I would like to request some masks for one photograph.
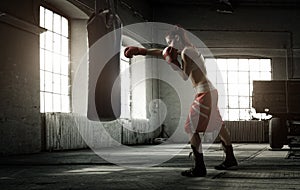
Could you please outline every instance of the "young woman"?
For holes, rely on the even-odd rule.
[[[219,135],[226,157],[224,161],[214,169],[221,170],[231,169],[238,165],[237,161],[234,155],[229,133],[223,122],[217,105],[218,103],[218,91],[207,78],[204,58],[196,48],[192,44],[189,40],[184,30],[180,27],[176,26],[172,31],[168,32],[165,38],[168,45],[164,50],[154,49],[147,49],[136,47],[127,47],[124,52],[124,55],[129,58],[138,55],[150,55],[159,57],[165,59],[176,72],[185,80],[191,80],[196,93],[194,100],[190,108],[189,114],[184,127],[186,132],[190,138],[190,142],[194,157],[194,167],[189,170],[181,172],[183,176],[194,177],[201,177],[206,176],[207,172],[203,158],[201,139],[199,133],[202,132],[206,132],[215,130],[219,130]]]

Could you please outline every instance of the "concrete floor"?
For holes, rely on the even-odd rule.
[[[205,159],[208,171],[208,176],[200,178],[189,178],[181,176],[180,172],[192,166],[191,161],[187,156],[190,151],[188,144],[177,154],[170,160],[156,166],[143,168],[131,168],[115,165],[104,160],[90,150],[85,150],[43,153],[29,155],[2,157],[0,159],[0,190],[35,189],[68,190],[83,189],[160,189],[166,190],[169,189],[173,190],[178,189],[252,189],[300,189],[300,160],[296,151],[296,156],[287,157],[290,152],[287,147],[279,151],[270,151],[268,144],[234,144],[234,148],[239,164],[239,169],[232,171],[218,171],[212,168],[221,162],[224,156],[218,144],[213,144],[205,153]],[[138,156],[156,155],[156,151],[150,151]],[[173,149],[184,145],[172,145]],[[120,155],[126,155],[126,152],[119,152]],[[157,152],[158,158],[161,154]]]

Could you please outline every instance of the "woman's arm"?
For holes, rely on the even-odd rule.
[[[162,54],[163,50],[157,49],[147,49],[146,55],[155,56],[159,58],[163,59],[163,55]]]
[[[163,60],[162,51],[163,50],[157,49],[149,49],[137,47],[132,46],[128,46],[130,47],[125,48],[124,53],[125,57],[130,58],[134,57],[132,56],[142,55],[147,56],[145,55],[155,56],[159,58],[162,58]]]

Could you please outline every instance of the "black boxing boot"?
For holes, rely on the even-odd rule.
[[[220,165],[216,166],[215,167],[216,170],[233,170],[237,169],[238,164],[233,152],[233,148],[232,145],[224,145],[226,144],[222,141],[221,141],[223,149],[225,153],[226,157],[225,156],[225,161],[223,161]]]
[[[181,173],[183,176],[192,177],[202,177],[206,176],[207,173],[206,168],[204,163],[203,154],[204,153],[199,153],[194,146],[191,146],[193,151],[194,161],[194,167],[188,170],[184,171]]]

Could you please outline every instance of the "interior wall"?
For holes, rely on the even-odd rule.
[[[162,22],[172,24],[178,24],[195,35],[208,47],[215,57],[253,57],[268,58],[272,59],[272,75],[273,79],[295,79],[300,77],[299,63],[299,55],[300,39],[299,8],[289,7],[244,6],[236,7],[233,14],[222,14],[218,13],[210,6],[197,6],[184,4],[162,4],[154,5],[153,17],[155,22]],[[173,99],[172,94],[170,97],[170,88],[166,88],[161,85],[160,92],[163,99]],[[176,104],[170,104],[170,107],[173,111],[176,107]],[[166,126],[174,126],[170,121],[166,121]],[[193,44],[202,49],[197,44]],[[163,36],[160,38],[163,40]]]
[[[203,6],[183,5],[163,5],[154,6],[154,21],[158,21],[173,24],[179,24],[199,37],[211,50],[215,56],[242,55],[253,55],[270,58],[274,61],[274,78],[279,79],[292,79],[299,78],[300,74],[299,65],[300,30],[299,23],[300,16],[299,12],[299,8],[290,7],[252,6],[244,6],[236,7],[233,14],[220,14],[210,7]],[[282,70],[282,65],[287,65],[289,69]]]
[[[141,22],[150,21],[152,20],[152,7],[149,1],[131,0],[119,0],[118,3],[118,8],[117,10],[118,14],[120,17],[124,26],[130,24]]]
[[[42,147],[55,148],[55,146],[47,144],[50,135],[58,135],[57,131],[62,130],[67,133],[65,139],[76,136],[73,144],[66,145],[63,149],[72,148],[82,148],[87,146],[81,141],[76,128],[69,128],[76,116],[71,114],[54,115],[56,119],[54,121],[60,120],[65,125],[56,125],[52,132],[48,130],[50,125],[53,120],[49,119],[51,115],[45,116],[40,114],[40,97],[39,52],[39,32],[44,31],[39,28],[39,7],[41,4],[41,0],[26,0],[22,1],[14,0],[9,1],[0,1],[0,33],[3,37],[0,45],[1,53],[1,72],[0,77],[1,89],[0,93],[1,101],[0,105],[1,109],[0,118],[0,154],[15,154],[32,153],[41,151]],[[86,50],[86,19],[84,14],[78,14],[78,10],[74,11],[70,9],[70,6],[60,7],[60,3],[67,5],[67,1],[62,2],[58,1],[42,1],[46,4],[50,2],[50,6],[55,8],[72,19],[70,25],[72,29],[71,38],[73,45],[71,48],[71,61],[72,65],[71,72],[71,80],[73,79],[84,53],[82,50]],[[124,23],[122,24],[139,22],[145,19],[138,15],[134,15],[132,10],[142,8],[150,10],[142,2],[138,5],[134,7],[129,7],[119,4],[119,15]],[[110,124],[116,128],[116,134],[121,129],[120,125]],[[63,141],[63,135],[58,138]],[[88,122],[80,118],[83,123]],[[138,139],[139,143],[144,140]],[[59,141],[50,141],[56,143]],[[135,3],[131,1],[128,3]]]
[[[87,104],[88,88],[88,64],[87,66],[88,58],[88,49],[87,26],[87,19],[70,19],[70,26],[71,30],[70,39],[71,43],[70,50],[70,71],[71,79],[70,77],[71,85],[71,89],[72,94],[77,93],[77,94],[71,96],[72,110],[73,112],[85,114],[87,113],[87,107],[86,102]]]
[[[118,13],[124,25],[151,20],[173,24],[179,24],[196,34],[212,51],[216,56],[233,55],[247,55],[272,58],[273,79],[300,78],[299,55],[300,38],[299,13],[298,8],[284,7],[237,7],[233,14],[222,15],[207,7],[197,7],[189,5],[154,5],[153,10],[151,4],[136,0],[124,0],[118,7]],[[39,33],[43,31],[39,27],[39,12],[40,0],[11,0],[9,1],[0,1],[0,33],[3,37],[0,46],[1,63],[0,76],[0,96],[1,100],[0,107],[0,154],[20,154],[37,152],[41,151],[42,133],[42,126],[40,110],[39,85]],[[176,97],[172,97],[173,91],[167,84],[155,81],[146,86],[155,90],[147,91],[147,100],[158,98],[162,99],[167,103],[168,109],[174,111],[167,117],[165,125],[170,127],[165,129],[170,135],[175,130],[174,117],[178,119],[181,114],[178,109],[178,103]],[[80,50],[71,49],[71,61],[76,63],[71,71],[76,71],[76,67],[80,58]],[[132,136],[136,136],[129,144],[136,142],[144,142],[153,136],[140,137],[130,132],[126,132],[127,138],[132,140]],[[78,29],[79,33],[84,33],[84,20],[72,20],[71,26]],[[116,138],[122,139],[122,127],[118,124],[111,124],[116,130],[112,132]],[[77,40],[81,37],[73,33],[71,36],[78,46],[85,48],[85,39]],[[73,116],[69,119],[69,115],[65,115],[61,122],[67,122],[67,127],[73,123],[65,121],[77,119]],[[160,75],[164,73],[157,68],[150,68],[157,71],[154,75]],[[78,141],[82,148],[87,146],[84,142]],[[79,148],[76,143],[69,146]],[[60,125],[56,125],[59,134]],[[69,135],[75,133],[72,129]],[[86,119],[80,122],[87,123]],[[149,75],[153,75],[150,71]]]
[[[0,62],[1,62],[0,77],[0,154],[16,154],[37,152],[41,150],[41,127],[39,89],[40,82],[39,75],[39,32],[43,31],[38,28],[39,18],[38,19],[39,6],[39,0],[25,0],[23,1],[14,0],[10,1],[0,1],[0,11],[6,14],[0,14],[0,33],[1,37],[0,50]]]
[[[103,147],[112,146],[114,141],[125,144],[140,144],[153,142],[153,138],[159,135],[159,129],[149,133],[145,133],[149,124],[145,119],[140,121],[135,119],[135,120],[129,123],[130,127],[122,126],[121,121],[105,122],[97,122],[89,121],[86,116],[87,110],[88,73],[87,32],[86,28],[87,24],[87,19],[71,19],[70,25],[71,27],[71,69],[72,113],[64,113],[46,114],[46,138],[46,150],[59,150],[84,148],[97,146],[98,148]],[[133,9],[144,7],[143,3],[131,7],[131,4],[122,5],[118,4],[118,14],[124,25],[144,21],[143,17],[133,14]],[[144,81],[146,86],[146,97],[148,103],[157,96],[155,85],[152,81]],[[153,74],[151,64],[145,64],[147,68],[145,68],[145,75],[150,78]],[[148,104],[144,107],[148,108]]]

